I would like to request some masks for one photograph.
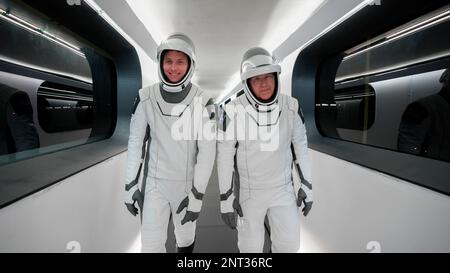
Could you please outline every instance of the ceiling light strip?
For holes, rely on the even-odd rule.
[[[81,57],[85,57],[84,53],[79,48],[68,42],[46,31],[45,31],[34,25],[0,8],[0,18],[4,19],[9,22],[14,24],[27,30],[33,33],[41,36],[62,46],[72,51]]]
[[[342,59],[346,60],[353,57],[363,53],[381,46],[385,44],[396,40],[424,29],[435,25],[441,22],[448,20],[450,17],[450,9],[444,12],[426,20],[413,25],[407,28],[392,34],[386,37],[380,42],[368,46],[349,54]]]

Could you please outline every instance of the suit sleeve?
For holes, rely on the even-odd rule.
[[[220,121],[218,132],[218,141],[217,147],[218,151],[217,158],[217,163],[219,186],[220,191],[221,209],[221,213],[233,212],[232,204],[234,199],[233,190],[234,160],[236,152],[236,147],[237,141],[233,133],[234,125],[232,116],[228,116],[226,112],[224,111]]]
[[[142,167],[143,160],[145,156],[145,143],[148,139],[149,131],[148,123],[146,119],[145,112],[142,103],[138,95],[135,101],[134,105],[130,123],[130,133],[128,143],[127,167],[126,172],[126,178],[127,188],[131,188],[138,184],[139,176],[140,171]]]
[[[299,175],[301,184],[300,187],[307,190],[312,191],[312,184],[311,169],[309,157],[308,152],[308,146],[305,123],[303,116],[298,110],[299,109],[298,102],[293,98],[293,109],[295,109],[294,114],[292,138],[292,148],[294,159],[295,168],[296,168]]]
[[[194,174],[193,187],[190,193],[189,192],[190,200],[188,210],[191,211],[196,212],[200,211],[203,197],[205,193],[212,171],[216,154],[216,133],[217,135],[216,127],[215,106],[213,103],[212,99],[208,98],[206,105],[202,105],[201,121],[203,126],[198,127],[202,129],[197,132],[197,147],[198,151],[194,168]]]

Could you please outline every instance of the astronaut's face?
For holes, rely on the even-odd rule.
[[[256,97],[261,100],[267,100],[271,98],[274,92],[275,88],[275,75],[272,73],[267,73],[269,74],[264,74],[253,77],[249,79],[249,81],[250,87]]]
[[[182,52],[174,50],[169,50],[164,54],[163,65],[163,69],[164,73],[168,80],[172,83],[176,83],[182,80],[186,74],[189,67],[188,56]]]

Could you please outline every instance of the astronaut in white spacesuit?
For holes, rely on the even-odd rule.
[[[216,133],[214,105],[210,97],[191,82],[196,63],[194,44],[185,34],[177,33],[170,36],[160,44],[157,50],[158,68],[160,82],[149,87],[142,88],[136,99],[130,125],[126,178],[126,195],[125,203],[129,211],[135,216],[138,212],[137,204],[141,213],[142,223],[141,233],[142,243],[142,252],[166,252],[167,229],[170,215],[172,215],[178,252],[193,252],[195,238],[196,220],[199,216],[203,198],[213,166],[216,153]],[[139,176],[142,170],[143,174],[142,190],[139,189]]]
[[[241,79],[245,92],[224,107],[224,122],[219,124],[218,137],[217,161],[220,191],[222,220],[230,227],[238,230],[238,245],[240,252],[262,252],[264,243],[264,221],[267,214],[269,220],[272,246],[272,252],[298,252],[300,245],[300,216],[299,209],[303,203],[303,213],[306,217],[312,206],[313,200],[310,168],[304,119],[296,99],[280,93],[279,75],[282,69],[265,49],[258,47],[249,50],[245,53],[241,65]],[[299,190],[295,193],[292,174],[293,163],[300,177]],[[238,189],[235,199],[235,189]]]

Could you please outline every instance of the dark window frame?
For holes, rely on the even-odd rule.
[[[401,179],[450,196],[450,163],[371,146],[361,144],[338,139],[337,133],[334,127],[326,122],[336,114],[331,106],[321,111],[317,111],[316,104],[333,104],[335,76],[339,65],[343,57],[341,52],[365,42],[368,37],[375,37],[428,13],[447,5],[449,1],[411,1],[406,4],[400,1],[386,1],[382,0],[380,5],[367,6],[350,18],[316,40],[300,52],[294,66],[292,84],[292,95],[298,99],[305,115],[307,126],[309,146],[310,148],[333,156]]]
[[[133,46],[83,1],[80,6],[69,6],[65,1],[51,0],[44,1],[24,0],[20,2],[25,4],[65,27],[72,32],[92,45],[96,51],[104,53],[106,57],[96,61],[102,63],[110,62],[112,71],[116,75],[116,79],[108,85],[97,87],[103,89],[110,87],[112,93],[102,92],[100,100],[104,101],[102,113],[109,113],[93,123],[98,122],[97,130],[91,136],[91,142],[86,144],[0,166],[0,208],[2,208],[91,167],[119,154],[126,151],[129,132],[129,119],[131,115],[134,99],[142,85],[141,70],[137,53]],[[102,126],[102,118],[110,120],[106,125]],[[97,138],[97,136],[110,136],[106,139]],[[49,74],[44,76],[51,78],[55,76]],[[95,82],[93,88],[96,89]]]

